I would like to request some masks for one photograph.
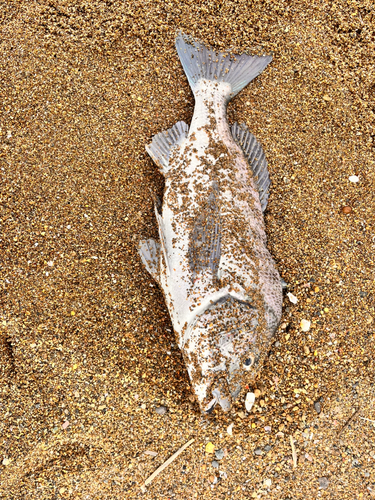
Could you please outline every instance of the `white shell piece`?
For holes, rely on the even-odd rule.
[[[308,320],[302,319],[300,323],[301,330],[304,332],[308,332],[309,331],[311,326],[311,322]]]
[[[296,304],[298,303],[298,298],[291,293],[289,293],[291,292],[287,293],[287,297],[288,297],[291,303]]]
[[[255,400],[255,394],[251,392],[249,392],[246,394],[245,403],[245,407],[248,412],[250,412],[254,404]]]
[[[359,177],[355,175],[349,177],[349,181],[353,183],[358,183],[359,181]]]

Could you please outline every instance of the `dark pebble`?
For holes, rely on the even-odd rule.
[[[329,480],[325,477],[321,477],[323,478],[319,478],[319,486],[323,489],[327,489],[329,484]]]
[[[314,407],[317,413],[320,414],[321,412],[321,406],[320,402],[315,402],[314,405]]]
[[[287,282],[283,279],[281,279],[281,285],[283,290],[285,290],[289,287],[288,286]]]
[[[156,407],[155,412],[160,415],[164,415],[167,411],[167,407],[163,406],[161,406],[157,408]]]
[[[359,293],[360,297],[366,297],[367,296],[367,292],[360,291]]]

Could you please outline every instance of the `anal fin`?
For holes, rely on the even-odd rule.
[[[264,212],[267,206],[269,194],[270,181],[266,157],[261,145],[249,131],[246,124],[239,125],[236,121],[231,128],[232,135],[234,140],[241,148],[252,169],[259,193],[262,210]]]
[[[161,246],[159,242],[158,242],[153,239],[146,240],[140,240],[139,245],[138,251],[144,265],[148,272],[149,272],[156,282],[159,282],[159,263]]]
[[[166,131],[162,131],[154,136],[151,143],[146,146],[146,150],[156,164],[159,168],[162,174],[165,174],[169,168],[169,160],[172,148],[182,143],[188,135],[189,126],[185,122],[179,121],[171,128]]]

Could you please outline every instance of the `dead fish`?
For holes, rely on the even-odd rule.
[[[282,308],[282,284],[274,262],[267,248],[263,214],[267,204],[270,182],[265,155],[260,144],[244,125],[229,125],[226,112],[228,102],[265,69],[272,60],[272,56],[233,55],[229,51],[219,52],[181,33],[176,38],[177,51],[195,98],[195,110],[190,126],[180,120],[171,128],[156,135],[145,148],[165,177],[165,187],[161,213],[155,205],[155,213],[159,231],[159,240],[140,241],[139,252],[144,265],[162,289],[177,338],[197,400],[202,411],[209,413],[218,402],[225,412],[230,409],[233,401],[254,381],[269,347],[270,341],[280,321]]]

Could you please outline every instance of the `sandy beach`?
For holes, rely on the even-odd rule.
[[[375,11],[372,1],[205,1],[3,0],[0,4],[0,66],[0,499],[55,499],[238,500],[247,499],[292,500],[301,499],[362,500],[375,498],[375,64]],[[265,220],[269,249],[293,299],[285,293],[282,320],[254,390],[257,397],[250,413],[240,400],[229,414],[217,409],[209,416],[200,415],[160,288],[143,267],[137,249],[139,240],[158,236],[152,196],[163,197],[164,179],[144,149],[154,135],[182,119],[190,124],[195,102],[173,44],[178,29],[214,47],[241,52],[261,51],[273,55],[273,62],[228,105],[229,122],[244,122],[265,148],[272,185]],[[144,488],[145,480],[183,445],[195,440]],[[307,332],[300,327],[303,320],[311,324]]]

